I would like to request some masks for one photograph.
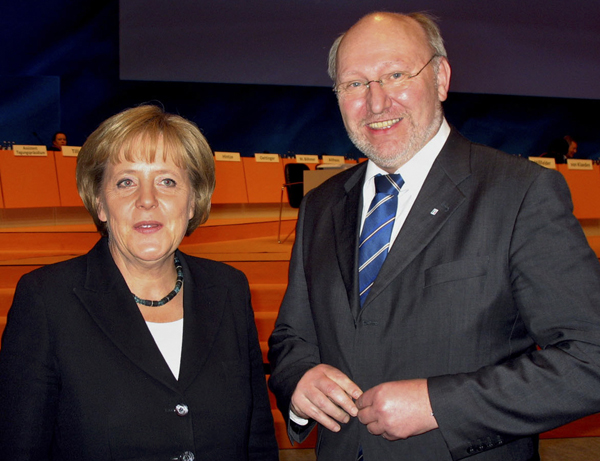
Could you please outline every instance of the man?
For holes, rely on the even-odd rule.
[[[569,145],[569,149],[567,154],[567,158],[574,158],[574,157],[577,152],[578,145],[574,138],[569,135],[567,135],[563,138],[567,141]]]
[[[48,150],[57,151],[61,151],[62,147],[63,146],[67,145],[67,138],[65,133],[61,132],[56,132],[53,137],[52,147],[51,145]]]
[[[568,189],[561,175],[524,160],[469,142],[446,123],[440,103],[446,99],[451,72],[436,24],[423,14],[374,13],[363,18],[335,43],[330,54],[330,68],[345,126],[353,142],[369,157],[369,161],[337,175],[305,197],[299,213],[296,239],[290,265],[289,283],[270,342],[271,388],[287,421],[290,438],[299,442],[319,423],[318,460],[355,460],[364,455],[365,461],[400,460],[537,460],[537,434],[600,409],[600,267],[572,213]],[[391,227],[391,235],[378,253],[366,254],[373,217],[390,201],[394,214],[372,234]],[[366,274],[388,247],[389,252],[371,285]],[[382,193],[381,183],[395,184]],[[577,280],[578,289],[566,280]]]

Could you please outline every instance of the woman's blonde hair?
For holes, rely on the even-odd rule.
[[[159,107],[152,105],[144,105],[125,110],[104,121],[88,138],[78,154],[76,173],[78,191],[99,232],[103,235],[107,235],[106,223],[98,218],[98,206],[106,167],[109,162],[115,164],[121,161],[154,161],[159,143],[163,144],[164,159],[171,158],[177,166],[187,171],[195,198],[194,216],[189,220],[186,235],[190,235],[198,226],[206,221],[210,212],[211,198],[215,185],[215,174],[213,153],[205,138],[194,123],[180,116],[166,113]]]

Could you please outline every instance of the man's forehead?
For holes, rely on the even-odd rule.
[[[420,24],[412,18],[404,15],[388,13],[380,13],[369,15],[363,18],[350,28],[346,34],[347,37],[358,36],[391,36],[395,35],[398,37],[406,36],[416,40],[426,40],[425,32]]]
[[[338,72],[345,72],[343,68],[348,61],[352,61],[356,58],[380,63],[384,60],[406,62],[417,58],[422,53],[424,57],[429,54],[429,44],[424,30],[416,21],[409,17],[396,15],[373,15],[362,19],[345,34],[338,51]]]

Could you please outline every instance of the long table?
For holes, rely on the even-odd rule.
[[[60,152],[47,151],[47,156],[15,156],[11,150],[0,150],[0,208],[31,208],[84,206],[78,194],[75,178],[76,157],[65,156]],[[215,161],[216,187],[211,203],[276,203],[280,201],[282,185],[284,184],[284,168],[287,163],[297,162],[292,158],[280,158],[275,162],[258,162],[252,157],[243,157],[238,161]],[[308,168],[315,169],[317,164],[310,163]]]
[[[76,157],[66,157],[60,152],[49,151],[46,157],[15,156],[11,150],[0,150],[0,208],[64,207],[83,206],[77,191],[75,180]],[[287,163],[297,162],[294,158],[280,158],[275,162],[258,162],[254,157],[243,157],[238,161],[215,161],[216,175],[216,187],[212,202],[216,204],[227,203],[276,203],[280,200],[282,186],[284,182],[284,168]],[[564,165],[557,165],[558,171],[563,174],[570,188],[574,205],[574,214],[579,220],[600,219],[600,167],[594,164],[592,170],[573,170]],[[318,164],[308,163],[310,170],[315,170]],[[356,163],[347,159],[346,163]]]

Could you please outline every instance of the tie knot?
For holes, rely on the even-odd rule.
[[[375,181],[376,193],[382,193],[388,195],[398,195],[399,192],[404,183],[404,181],[400,174],[390,174],[386,175],[378,175],[374,177]]]

